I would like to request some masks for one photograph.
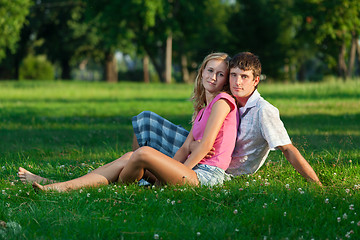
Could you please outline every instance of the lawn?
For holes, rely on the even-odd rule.
[[[31,186],[20,183],[16,175],[18,167],[22,166],[37,174],[57,180],[68,180],[82,175],[118,157],[131,149],[132,132],[131,117],[144,110],[151,110],[188,129],[192,111],[191,96],[192,86],[183,84],[148,84],[121,82],[117,84],[72,82],[0,82],[0,220],[6,223],[7,227],[0,226],[0,239],[348,239],[360,239],[360,81],[359,81],[294,84],[261,84],[258,89],[262,95],[280,110],[281,117],[294,144],[313,167],[325,187],[319,187],[303,179],[278,151],[271,152],[265,165],[256,174],[238,177],[222,186],[193,188],[188,186],[169,186],[146,188],[135,185],[124,186],[115,184],[98,188],[86,188],[66,193],[36,193]]]

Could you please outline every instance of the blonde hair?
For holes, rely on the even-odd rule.
[[[212,60],[221,60],[225,62],[227,66],[227,70],[229,70],[229,66],[230,58],[228,54],[220,52],[216,53],[212,53],[206,56],[200,66],[197,72],[197,75],[195,79],[195,84],[193,93],[191,99],[193,102],[194,112],[192,118],[192,122],[194,121],[198,113],[202,108],[206,106],[206,100],[205,89],[202,83],[202,74],[208,62]],[[224,86],[221,92],[226,92],[230,94],[230,90],[229,83],[227,80],[227,82]]]

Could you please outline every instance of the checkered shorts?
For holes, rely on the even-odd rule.
[[[134,132],[137,138],[139,146],[149,146],[167,155],[168,156],[173,157],[177,151],[182,145],[185,141],[189,132],[185,129],[180,126],[176,125],[156,114],[149,111],[145,111],[132,118],[132,123]]]

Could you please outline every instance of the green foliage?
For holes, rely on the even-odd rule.
[[[34,81],[0,82],[0,193],[0,219],[8,224],[7,228],[0,227],[0,239],[219,239],[346,239],[358,239],[360,235],[360,178],[359,174],[360,162],[359,144],[360,140],[360,108],[359,104],[360,90],[359,81],[342,82],[333,80],[327,83],[293,84],[260,84],[259,90],[265,98],[279,108],[282,118],[292,140],[317,173],[325,187],[321,188],[304,180],[285,159],[279,151],[271,152],[265,165],[254,175],[238,177],[222,186],[211,188],[203,187],[199,188],[171,186],[145,188],[134,185],[124,186],[117,184],[95,188],[85,188],[64,194],[54,193],[36,193],[30,185],[22,185],[16,178],[17,167],[22,166],[35,173],[61,181],[68,180],[82,175],[113,160],[131,149],[132,132],[131,117],[143,110],[152,110],[189,130],[192,108],[188,100],[193,86],[181,84],[172,85],[127,83],[112,84],[75,82],[40,82]]]
[[[0,0],[0,36],[1,34],[0,41],[0,62],[4,58],[6,53],[6,49],[10,49],[10,51],[14,53],[16,50],[16,44],[20,37],[20,31],[26,21],[26,17],[29,13],[29,8],[32,4],[31,0],[14,0],[10,1],[6,0]]]
[[[46,58],[46,56],[42,55],[37,56],[29,55],[24,59],[19,71],[20,71],[19,76],[20,79],[35,80],[53,80],[55,76],[54,67]]]

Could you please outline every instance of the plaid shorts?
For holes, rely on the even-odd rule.
[[[149,146],[167,155],[168,156],[173,157],[179,148],[182,146],[186,139],[189,132],[185,129],[178,125],[176,125],[156,114],[152,112],[148,111],[144,111],[137,115],[132,118],[132,123],[134,132],[137,138],[139,146]]]

